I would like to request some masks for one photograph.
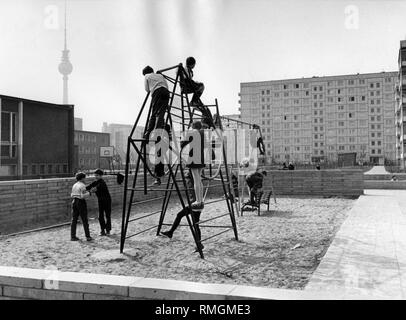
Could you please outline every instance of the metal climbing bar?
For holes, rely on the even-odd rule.
[[[136,236],[151,230],[156,228],[159,226],[154,226],[149,228],[148,228],[136,233],[129,236],[126,236],[126,239],[128,239]]]
[[[224,217],[228,215],[228,214],[229,213],[218,216],[205,220],[200,221],[195,224],[200,224],[208,222]]]
[[[222,228],[226,229],[227,228],[231,229],[232,227],[233,226],[221,225],[199,225],[200,228]],[[178,227],[189,227],[189,225],[185,224],[182,224],[178,225]],[[172,226],[172,224],[166,223],[161,224],[164,226]]]
[[[149,199],[147,200],[137,201],[132,203],[132,205],[136,205],[143,204],[155,201],[164,199],[164,197],[158,197],[156,198]]]
[[[207,241],[213,238],[221,235],[233,229],[230,228],[228,229],[223,231],[211,236],[201,240],[199,241],[202,242]]]
[[[145,215],[144,215],[140,217],[134,218],[129,220],[129,222],[132,222],[144,219],[145,218],[152,216],[161,212],[161,210],[155,212]]]
[[[223,186],[224,197],[205,202],[206,205],[226,201],[228,210],[225,214],[200,221],[192,214],[192,205],[191,194],[194,190],[186,181],[186,174],[187,168],[181,155],[182,150],[179,143],[182,135],[171,134],[172,143],[170,146],[171,154],[162,153],[166,160],[164,165],[167,169],[164,174],[169,177],[164,187],[147,186],[148,175],[156,178],[155,174],[149,166],[147,147],[149,140],[147,129],[151,124],[152,107],[145,108],[151,94],[147,94],[145,98],[130,135],[128,139],[126,159],[125,182],[124,188],[121,235],[120,240],[120,252],[124,251],[125,240],[155,229],[158,236],[162,226],[170,226],[165,221],[165,216],[172,196],[176,195],[180,203],[180,209],[187,212],[185,216],[187,221],[181,227],[189,227],[200,257],[204,258],[201,242],[212,238],[223,233],[215,234],[201,241],[199,228],[224,228],[228,230],[233,229],[237,240],[238,240],[232,199],[230,200],[228,168],[224,148],[223,138],[216,130],[222,128],[221,121],[211,124],[211,128],[218,136],[219,141],[213,142],[223,147],[222,157],[217,164],[210,164],[210,176],[205,178],[208,182],[204,196],[205,200],[209,189]],[[170,125],[173,131],[174,125],[180,125],[183,132],[190,128],[194,121],[205,119],[205,113],[203,109],[216,108],[216,114],[219,116],[218,103],[206,105],[202,103],[199,107],[191,106],[188,96],[191,92],[186,88],[188,75],[181,63],[158,71],[168,82],[170,94],[165,123]],[[131,235],[127,235],[129,223],[135,223],[140,220],[150,217],[159,213],[159,224],[139,231]],[[132,212],[132,205],[145,204],[162,200],[161,210],[149,213],[136,214]],[[140,191],[149,192],[163,192],[165,195],[152,199],[134,201],[135,193]],[[143,138],[134,137],[142,115],[147,114]],[[134,176],[130,180],[130,154],[132,150],[138,154]],[[205,223],[226,216],[230,217],[231,225],[206,225]],[[143,186],[137,185],[138,178],[142,179]],[[219,183],[210,184],[211,179],[216,179]],[[168,157],[174,161],[168,162]],[[213,171],[213,165],[218,166]],[[144,170],[140,170],[143,166]]]

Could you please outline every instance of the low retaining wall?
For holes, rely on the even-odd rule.
[[[406,181],[397,181],[377,180],[367,180],[363,183],[365,184],[365,189],[379,189],[398,190],[402,190],[406,189]]]
[[[7,234],[40,227],[44,227],[60,223],[69,222],[71,215],[71,201],[70,196],[73,184],[77,181],[73,178],[59,178],[57,179],[48,179],[0,182],[0,234]],[[112,198],[113,209],[122,208],[124,184],[118,186],[115,176],[105,176],[105,180],[109,188]],[[135,192],[135,201],[157,198],[164,195],[163,192],[153,191],[146,195],[142,192]],[[87,199],[88,210],[90,215],[97,216],[98,208],[97,197],[93,196]],[[209,196],[219,196],[223,191],[219,181],[211,183],[218,186],[211,189]],[[139,175],[137,186],[142,188],[143,184],[143,179]],[[85,182],[89,183],[94,179],[89,176]],[[152,184],[152,179],[148,178],[148,185]],[[166,188],[164,182],[161,188]]]
[[[317,292],[244,286],[224,284],[209,284],[171,280],[121,276],[104,275],[85,273],[61,272],[49,270],[30,269],[9,267],[0,267],[0,300],[13,299],[56,300],[165,300],[229,300],[250,299],[287,300],[340,299],[344,298],[343,294],[337,294],[330,292]]]
[[[392,176],[397,176],[395,177],[399,180],[406,181],[406,174],[404,173],[395,173],[391,174],[364,174],[364,179],[367,181],[378,180],[382,181],[383,180],[390,181],[392,178]]]
[[[0,234],[15,232],[70,221],[71,203],[70,195],[72,186],[75,182],[75,178],[63,178],[61,179],[53,179],[18,181],[0,182]],[[275,191],[277,195],[340,196],[358,196],[362,194],[364,188],[362,171],[358,170],[296,170],[292,171],[268,171],[273,181]],[[122,208],[123,185],[117,185],[115,176],[106,176],[105,179],[109,187],[113,202],[113,208]],[[223,194],[223,189],[220,181],[214,181],[210,184],[215,186],[210,191],[209,196],[215,197]],[[141,192],[137,192],[135,200],[152,199],[163,195],[163,193],[154,191],[145,195]],[[97,215],[97,200],[95,196],[87,200],[90,215]],[[87,182],[93,181],[89,176]],[[141,176],[138,181],[143,181]],[[270,186],[265,184],[265,189]],[[149,179],[148,184],[153,183]],[[163,182],[162,188],[166,187]]]
[[[321,196],[347,196],[354,197],[362,195],[364,192],[364,176],[362,170],[284,170],[268,171],[268,173],[272,178],[275,193],[281,195],[298,195]],[[270,186],[265,185],[266,188]]]
[[[0,182],[0,234],[28,229],[34,227],[48,226],[52,224],[70,221],[71,203],[70,195],[72,187],[76,180],[73,178],[60,178],[58,179],[50,179]],[[112,176],[105,179],[109,187],[112,196],[113,206],[119,206],[122,201],[122,193],[123,187],[116,183],[115,178]],[[97,211],[97,200],[95,196],[88,199],[88,203],[89,213]],[[88,178],[89,183],[92,178]]]

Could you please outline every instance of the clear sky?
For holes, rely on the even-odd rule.
[[[357,1],[328,0],[81,0],[68,0],[68,44],[74,69],[70,79],[70,103],[75,104],[76,116],[84,118],[84,129],[100,131],[103,121],[118,123],[132,124],[145,95],[141,70],[147,63],[157,69],[183,62],[190,54],[198,59],[194,77],[206,85],[203,101],[210,104],[218,97],[222,114],[236,113],[238,109],[238,95],[240,82],[368,72],[393,71],[397,70],[397,53],[400,40],[406,37],[406,1],[369,0]],[[63,45],[63,0],[0,0],[0,93],[61,104],[62,98],[62,79],[58,71]]]

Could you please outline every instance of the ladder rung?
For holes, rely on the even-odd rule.
[[[228,229],[216,234],[202,240],[200,240],[200,243],[208,240],[220,235],[229,231],[233,229],[231,228]]]
[[[126,239],[129,239],[130,238],[138,235],[151,230],[158,227],[159,226],[154,226],[152,227],[151,227],[147,229],[143,230],[139,232],[126,237]]]
[[[132,222],[140,220],[144,218],[146,218],[156,214],[161,213],[161,210],[154,212],[147,215],[142,216],[140,217],[134,218],[129,220],[128,222]]]
[[[204,202],[205,205],[208,205],[216,203],[223,201],[226,201],[226,199],[220,198],[222,199],[218,199],[210,201]]]
[[[231,228],[231,229],[234,227],[230,226],[214,225],[199,225],[200,228],[223,228],[227,229]],[[187,224],[181,224],[177,227],[189,227],[189,225]],[[166,223],[161,224],[164,226],[172,226],[172,224]]]
[[[135,205],[142,204],[158,200],[164,199],[166,197],[164,196],[160,197],[159,197],[146,200],[135,202],[132,203],[132,205]]]
[[[231,213],[229,213],[222,215],[218,216],[205,220],[200,221],[195,224],[200,224],[215,220],[226,216],[230,214]]]

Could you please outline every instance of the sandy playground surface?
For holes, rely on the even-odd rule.
[[[195,252],[191,234],[188,228],[179,228],[171,240],[163,236],[157,237],[154,230],[127,240],[124,255],[119,255],[119,246],[121,219],[119,211],[115,212],[113,220],[113,231],[111,237],[100,237],[97,219],[91,221],[91,231],[95,242],[70,242],[70,227],[65,227],[17,236],[0,238],[0,265],[33,268],[57,268],[61,271],[69,271],[171,279],[209,283],[224,283],[296,289],[303,289],[331,242],[336,232],[346,217],[355,200],[336,198],[309,198],[292,197],[278,199],[278,204],[271,206],[271,212],[263,211],[260,217],[254,212],[246,212],[243,217],[237,217],[238,230],[240,241],[235,241],[232,230],[205,243],[205,260],[200,259],[199,255]],[[202,214],[202,220],[224,213],[227,204],[223,201],[206,207]],[[154,216],[129,225],[129,234],[157,224],[159,216]],[[159,210],[161,203],[148,206],[137,207],[133,210],[138,214]],[[169,209],[165,222],[171,223],[178,208],[176,204]],[[220,230],[203,228],[201,237],[207,237]],[[214,224],[230,224],[229,217],[214,220]],[[84,240],[82,224],[78,224],[78,236]]]

